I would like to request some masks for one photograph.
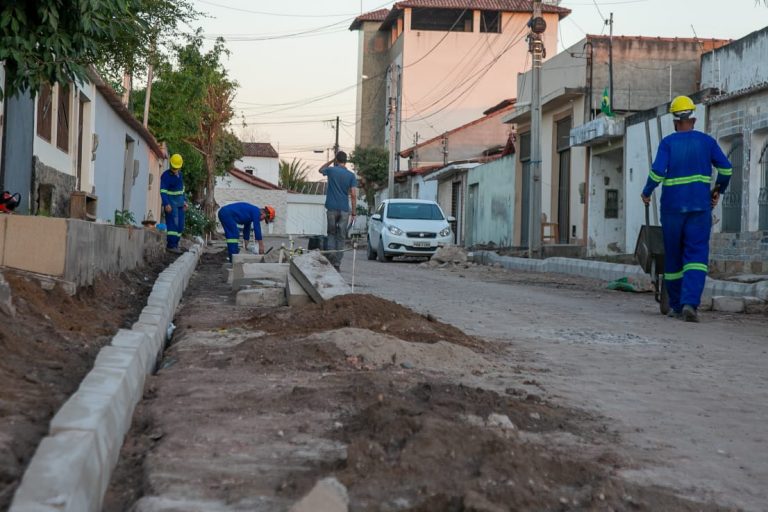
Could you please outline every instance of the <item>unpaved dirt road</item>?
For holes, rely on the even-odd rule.
[[[649,296],[606,291],[595,281],[478,268],[428,270],[412,263],[363,262],[359,254],[356,281],[358,294],[319,306],[255,309],[237,307],[220,271],[223,254],[205,254],[176,317],[178,328],[159,373],[149,380],[105,503],[104,512],[284,512],[320,479],[334,474],[349,490],[350,511],[453,512],[489,512],[518,510],[675,511],[765,510],[767,500],[764,424],[766,416],[765,318],[706,316],[703,325],[685,324],[659,317]],[[376,295],[413,308],[416,313],[372,296]],[[343,274],[350,281],[350,258],[345,258]]]
[[[542,386],[556,401],[610,417],[609,428],[621,434],[621,451],[637,463],[635,468],[620,470],[624,479],[673,488],[683,495],[706,496],[722,504],[752,511],[768,511],[768,317],[763,314],[738,315],[704,312],[699,325],[661,317],[651,295],[609,291],[599,282],[559,275],[542,275],[479,267],[429,270],[411,262],[369,263],[362,257],[357,257],[356,292],[375,294],[436,317],[473,335],[507,342],[526,355],[529,365],[544,371],[532,373],[529,381]],[[351,258],[346,257],[342,273],[351,281]]]

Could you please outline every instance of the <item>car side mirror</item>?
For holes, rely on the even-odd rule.
[[[456,220],[457,219],[453,216],[449,216],[448,215],[447,220],[450,224],[450,222],[455,222]]]
[[[382,218],[380,214],[373,214],[371,217],[372,220],[375,220],[380,221]]]

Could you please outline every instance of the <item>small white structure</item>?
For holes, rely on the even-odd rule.
[[[220,207],[237,202],[247,202],[260,207],[267,205],[273,206],[276,211],[276,218],[274,223],[270,225],[268,234],[286,234],[287,206],[287,191],[263,179],[240,170],[232,168],[225,176],[217,178],[214,193],[216,202]]]
[[[264,143],[250,142],[248,143],[242,143],[243,151],[243,155],[241,159],[234,162],[234,167],[238,170],[258,178],[276,186],[279,184],[279,156],[277,152],[270,143]]]

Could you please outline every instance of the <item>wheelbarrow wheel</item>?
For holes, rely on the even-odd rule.
[[[668,315],[670,308],[669,301],[669,297],[665,280],[662,275],[660,278],[660,298],[659,302],[660,312],[663,315]]]

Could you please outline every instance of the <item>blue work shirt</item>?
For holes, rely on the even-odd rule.
[[[262,234],[260,224],[260,219],[261,211],[258,207],[246,202],[230,203],[220,209],[219,216],[228,218],[233,220],[239,225],[243,225],[243,239],[247,242],[250,238],[251,225],[253,225],[254,239],[258,241],[262,240]]]
[[[328,179],[328,184],[326,196],[325,206],[327,210],[350,211],[349,190],[357,186],[357,181],[355,175],[343,166],[331,166],[321,171]]]
[[[185,190],[183,180],[182,172],[174,173],[169,169],[162,173],[160,180],[160,189],[162,205],[164,207],[170,205],[173,207],[182,207],[186,201],[184,192]]]
[[[732,174],[732,166],[714,138],[702,132],[691,130],[673,133],[663,138],[659,146],[657,154],[643,192],[644,196],[649,197],[657,185],[662,184],[661,212],[676,213],[699,211],[707,211],[711,209],[711,198],[712,166],[716,168],[718,172],[716,183],[720,193],[725,192]]]

